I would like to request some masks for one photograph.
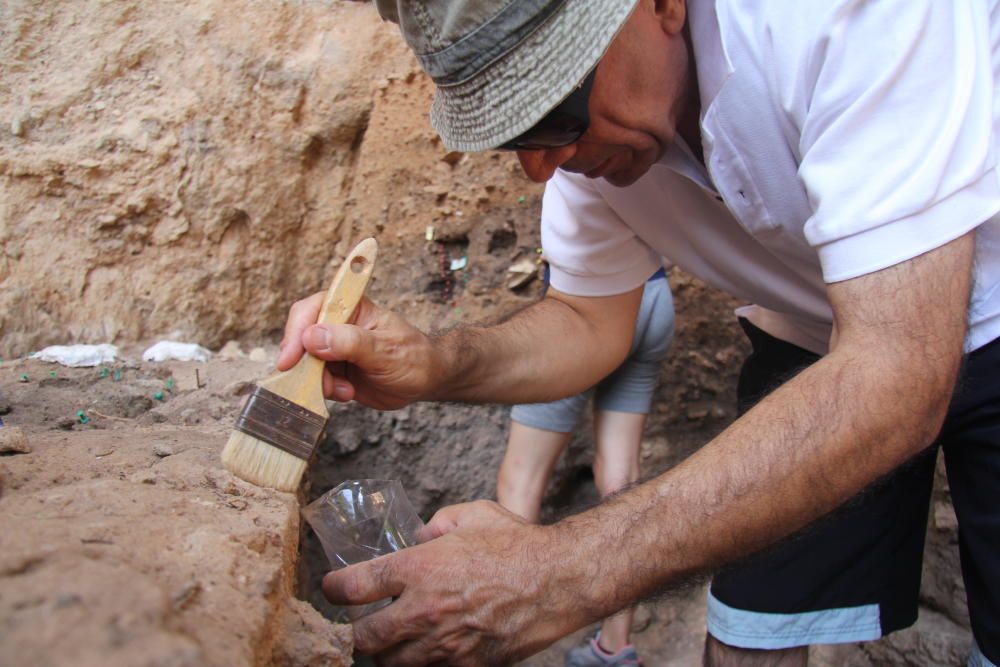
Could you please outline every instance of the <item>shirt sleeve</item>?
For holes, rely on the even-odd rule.
[[[557,170],[555,175],[547,184],[543,198],[541,229],[543,251],[550,264],[551,285],[559,291],[576,296],[608,296],[627,292],[641,285],[662,265],[660,257],[630,229],[585,177]]]
[[[858,277],[910,259],[958,238],[1000,211],[1000,182],[996,171],[993,73],[989,13],[981,0],[893,0],[882,2],[843,2],[812,41],[800,83],[811,92],[801,126],[799,174],[809,196],[813,214],[805,225],[806,239],[818,252],[826,283]]]

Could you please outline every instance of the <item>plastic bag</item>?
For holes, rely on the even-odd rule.
[[[302,514],[318,536],[332,568],[336,569],[362,562],[418,544],[417,535],[424,524],[414,510],[400,483],[395,480],[348,480],[330,490],[302,509]],[[349,618],[357,619],[390,603],[390,598],[366,605],[347,608]]]

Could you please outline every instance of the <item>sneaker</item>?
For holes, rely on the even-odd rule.
[[[642,664],[633,645],[628,645],[615,654],[610,654],[600,647],[598,641],[600,636],[599,632],[595,637],[591,638],[587,644],[570,650],[565,656],[565,667],[585,667],[632,666],[641,666]]]

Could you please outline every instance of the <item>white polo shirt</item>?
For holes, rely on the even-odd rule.
[[[706,170],[680,139],[640,180],[625,189],[558,170],[543,198],[542,237],[554,288],[573,295],[594,296],[622,293],[638,286],[659,266],[662,255],[697,277],[753,304],[738,311],[770,334],[820,353],[826,353],[833,320],[825,285],[874,272],[928,252],[978,227],[975,275],[967,349],[972,350],[1000,336],[1000,180],[997,168],[997,138],[1000,134],[1000,87],[994,88],[994,70],[1000,75],[1000,42],[1000,0],[884,0],[878,1],[688,0],[688,10],[702,104],[701,129]]]

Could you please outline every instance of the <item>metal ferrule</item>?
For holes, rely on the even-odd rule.
[[[256,385],[236,422],[235,428],[240,431],[265,442],[304,460],[308,460],[322,437],[328,417],[317,414],[266,389]]]

